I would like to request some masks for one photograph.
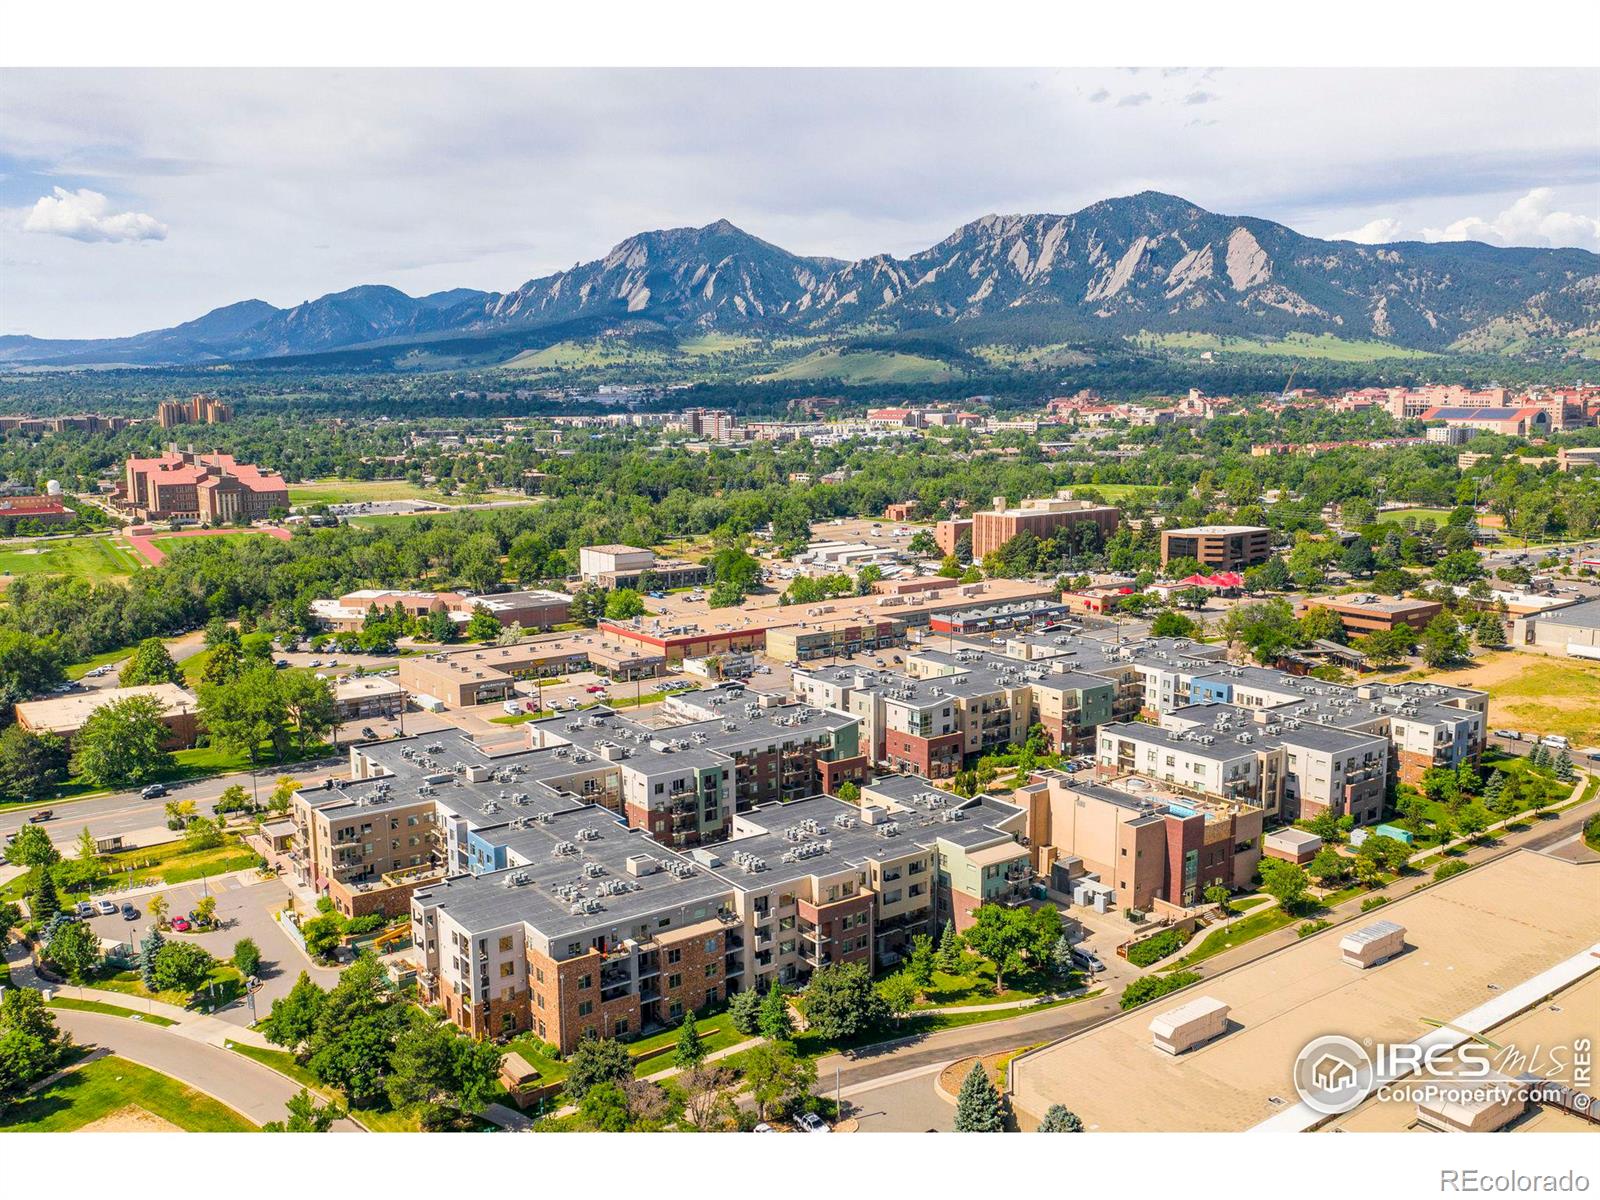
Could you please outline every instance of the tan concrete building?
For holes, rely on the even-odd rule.
[[[1100,545],[1115,532],[1121,518],[1120,510],[1115,507],[1084,500],[1075,500],[1064,493],[1056,497],[1024,499],[1018,506],[1009,506],[1004,497],[995,496],[992,509],[973,513],[972,521],[973,560],[979,561],[1024,531],[1030,532],[1042,540],[1054,538],[1059,543],[1064,535],[1075,549],[1082,545],[1081,538],[1089,536],[1094,547]]]
[[[192,747],[199,731],[197,700],[194,695],[176,684],[162,683],[73,693],[66,695],[16,704],[14,711],[18,726],[30,732],[52,732],[70,741],[96,711],[111,704],[137,696],[153,698],[163,706],[162,722],[170,732],[163,746],[168,750]]]

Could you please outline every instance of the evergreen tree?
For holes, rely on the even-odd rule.
[[[959,974],[962,967],[962,948],[952,921],[946,921],[941,936],[938,953],[938,967],[948,974]]]
[[[737,993],[729,998],[728,1007],[729,1016],[736,1030],[747,1036],[755,1036],[759,1031],[759,1025],[762,1006],[762,995],[751,988]]]
[[[707,1051],[698,1033],[696,1018],[692,1009],[686,1013],[677,1038],[674,1060],[679,1070],[690,1071],[698,1068],[705,1058]]]
[[[1083,1125],[1081,1119],[1061,1104],[1053,1104],[1047,1111],[1037,1130],[1042,1133],[1067,1132],[1083,1132]]]
[[[142,985],[149,991],[156,991],[154,974],[156,955],[164,944],[164,939],[158,928],[152,927],[149,933],[140,943],[139,970]]]
[[[1549,766],[1549,760],[1545,748],[1539,744],[1535,744],[1527,759],[1529,766],[1535,769],[1543,769]]]
[[[958,1096],[954,1127],[957,1132],[999,1132],[1003,1130],[1004,1120],[999,1097],[981,1061],[974,1063],[963,1083]]]
[[[1063,976],[1070,974],[1074,968],[1070,943],[1064,933],[1053,944],[1050,957],[1051,965],[1056,974]]]
[[[1572,760],[1568,752],[1564,748],[1555,759],[1553,765],[1556,778],[1563,782],[1571,782],[1576,778]]]
[[[794,1029],[792,1017],[788,1007],[786,990],[783,985],[775,982],[769,989],[762,1003],[758,1027],[762,1036],[771,1041],[788,1041],[793,1037]]]
[[[61,908],[60,899],[54,878],[48,866],[36,867],[37,877],[29,896],[30,916],[36,921],[44,921],[54,916]]]

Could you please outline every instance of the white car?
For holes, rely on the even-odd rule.
[[[94,906],[97,913],[103,916],[115,915],[119,912],[118,904],[108,899],[102,898],[94,902]]]
[[[796,1119],[796,1125],[801,1131],[809,1133],[832,1133],[831,1129],[825,1121],[814,1113],[802,1113]]]

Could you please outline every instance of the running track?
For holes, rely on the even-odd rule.
[[[142,535],[127,533],[123,535],[128,544],[152,566],[159,566],[167,555],[153,544],[155,539],[163,539],[171,537],[195,537],[214,536],[250,532],[266,534],[287,542],[292,538],[290,532],[280,527],[268,526],[248,530],[230,529],[191,529]]]

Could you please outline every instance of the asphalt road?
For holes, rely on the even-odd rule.
[[[53,1012],[59,1024],[81,1045],[102,1048],[177,1079],[225,1103],[258,1125],[283,1118],[288,1100],[301,1089],[297,1083],[237,1053],[173,1034],[170,1030],[117,1016],[56,1008]],[[354,1131],[358,1128],[346,1119],[333,1126],[338,1131]]]
[[[215,802],[228,785],[236,782],[251,787],[250,775],[246,774],[170,784],[170,796],[149,800],[142,799],[137,789],[82,800],[60,801],[8,810],[0,814],[0,834],[13,832],[29,822],[29,814],[48,807],[55,815],[45,826],[57,845],[71,845],[86,824],[97,837],[124,834],[165,826],[165,805],[171,799],[194,800],[200,813],[213,814]],[[321,780],[330,774],[347,775],[343,758],[282,768],[263,769],[256,780],[264,797],[280,773],[305,780]]]

